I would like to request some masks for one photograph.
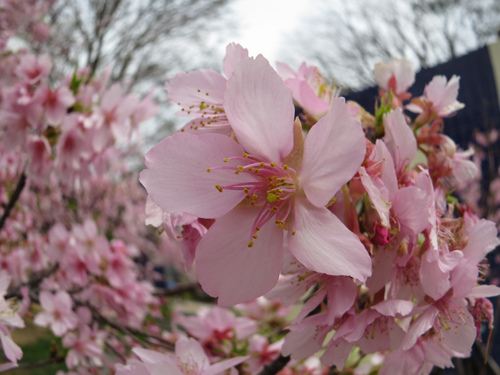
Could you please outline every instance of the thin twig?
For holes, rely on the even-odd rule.
[[[129,327],[117,322],[115,322],[100,314],[93,306],[87,305],[91,310],[93,314],[95,319],[102,322],[119,331],[126,333],[140,341],[145,342],[150,345],[161,346],[170,351],[175,351],[175,345],[171,342],[159,336],[133,328]]]
[[[41,367],[64,362],[66,357],[64,356],[59,356],[57,357],[52,358],[45,360],[43,360],[35,362],[23,363],[19,363],[18,368],[30,368]]]
[[[191,284],[181,285],[177,287],[164,290],[159,290],[154,293],[155,296],[174,296],[182,294],[188,292],[194,292],[202,290],[199,284],[200,283],[193,283]]]
[[[22,191],[25,186],[26,182],[26,175],[24,171],[21,175],[17,185],[9,201],[1,218],[0,219],[0,230],[2,229],[5,223],[16,203],[19,198]]]

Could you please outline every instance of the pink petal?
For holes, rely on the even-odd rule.
[[[0,336],[1,341],[4,353],[6,358],[15,363],[20,359],[23,357],[23,353],[20,347],[14,342],[10,336],[4,335],[3,332]]]
[[[200,70],[188,73],[179,73],[164,85],[168,93],[168,100],[173,103],[180,103],[186,109],[180,113],[188,115],[189,107],[193,104],[195,110],[199,111],[201,102],[217,104],[222,104],[224,99],[224,93],[227,81],[220,73],[210,70]]]
[[[389,219],[390,215],[391,202],[387,201],[388,197],[384,197],[382,193],[374,183],[364,167],[360,167],[358,171],[363,186],[380,218],[382,226],[390,227]]]
[[[55,298],[53,294],[45,290],[41,290],[39,297],[40,303],[44,310],[50,312],[54,311],[55,306],[54,305],[54,298]]]
[[[190,338],[181,338],[176,342],[175,349],[175,353],[178,361],[182,364],[188,364],[193,362],[198,364],[200,369],[208,367],[210,362],[202,347],[200,343],[194,339]]]
[[[216,306],[207,314],[206,318],[209,322],[212,328],[221,331],[225,330],[227,328],[233,328],[236,318],[234,314],[227,309]]]
[[[224,163],[222,159],[234,156],[241,156],[244,152],[240,145],[228,137],[216,134],[208,134],[197,136],[189,134],[178,133],[164,139],[146,154],[146,164],[148,168],[140,173],[140,180],[153,200],[165,211],[170,213],[183,212],[205,218],[216,218],[226,213],[239,203],[245,196],[244,191],[231,190],[217,191],[216,184],[223,186],[241,182],[241,176],[235,175],[233,170],[214,170],[208,173],[206,169],[221,166],[236,166],[240,163],[233,161]],[[252,177],[245,175],[246,181]]]
[[[288,78],[292,78],[296,76],[296,74],[294,70],[287,64],[283,62],[276,62],[277,71],[282,78],[283,80],[287,80]]]
[[[237,207],[226,215],[218,219],[199,243],[195,260],[198,279],[204,290],[209,294],[215,297],[219,297],[219,305],[228,306],[254,299],[266,293],[276,285],[282,265],[284,256],[283,243],[283,230],[270,223],[264,225],[258,233],[258,239],[254,240],[253,248],[248,247],[250,233],[254,221],[260,209],[259,207]]]
[[[407,123],[401,108],[397,108],[389,113],[384,115],[383,119],[385,134],[383,139],[393,158],[396,163],[398,168],[401,168],[406,165],[409,165],[415,156],[417,149],[417,144],[413,132]]]
[[[118,104],[121,98],[122,92],[121,85],[118,83],[114,83],[109,90],[107,90],[103,97],[101,101],[101,108],[106,111],[109,111],[115,108]]]
[[[383,301],[371,307],[373,309],[386,316],[396,317],[397,314],[404,316],[410,314],[413,309],[414,305],[412,301],[394,299],[390,300]]]
[[[183,132],[198,135],[210,133],[216,133],[221,134],[227,136],[231,136],[232,129],[230,124],[225,116],[218,116],[212,118],[208,120],[204,117],[195,118],[189,121],[179,132]],[[207,126],[209,121],[210,122],[209,126]]]
[[[468,235],[468,241],[466,247],[463,249],[464,257],[477,264],[491,251],[500,244],[500,241],[497,237],[497,229],[495,223],[488,220],[482,219],[470,229]]]
[[[416,236],[427,227],[429,220],[429,206],[431,198],[422,190],[414,186],[411,186],[400,189],[397,193],[392,202],[393,206],[393,211],[401,227],[401,232],[407,235]]]
[[[298,103],[301,107],[309,113],[316,116],[320,116],[328,111],[330,107],[327,103],[317,96],[307,81],[302,80],[298,78],[294,78],[286,80],[285,85],[292,89],[294,98]]]
[[[172,358],[166,355],[152,350],[140,348],[133,348],[132,351],[145,363],[149,363],[168,362],[172,361]]]
[[[443,338],[441,341],[442,345],[453,351],[456,356],[467,357],[470,355],[471,349],[476,337],[477,332],[472,315],[467,310],[464,306],[457,305],[449,308],[447,314],[444,318],[448,326],[441,328],[440,332]]]
[[[498,286],[492,285],[476,285],[469,294],[468,297],[476,298],[483,297],[485,298],[490,297],[494,297],[500,295],[500,289]]]
[[[67,292],[60,290],[62,291],[58,291],[55,297],[57,304],[59,308],[63,307],[63,311],[67,312],[72,310],[73,303],[71,298],[69,294]]]
[[[356,299],[358,288],[351,278],[342,276],[330,278],[327,285],[328,301],[328,319],[327,324],[333,325],[334,319],[338,318],[348,311],[353,305]]]
[[[391,199],[394,197],[398,190],[398,183],[393,159],[385,143],[381,139],[377,139],[376,143],[377,159],[383,162],[382,167],[382,174],[381,179],[383,183],[388,192],[388,198]]]
[[[291,90],[284,85],[282,80],[265,58],[260,55],[255,59],[251,58],[241,61],[237,66],[227,84],[224,105],[227,117],[239,142],[249,153],[266,158],[269,161],[279,162],[289,154],[293,147],[293,135],[294,109]]]
[[[242,356],[238,357],[235,357],[224,360],[216,363],[212,365],[204,371],[202,375],[215,375],[220,374],[224,371],[237,365],[245,361],[251,357],[249,356]]]
[[[371,273],[371,258],[357,236],[346,228],[340,220],[326,208],[317,208],[306,200],[296,201],[295,216],[295,236],[289,231],[288,242],[290,250],[295,257],[307,268],[316,272],[337,276],[341,275],[353,277],[360,280],[365,280]]]
[[[432,327],[436,318],[438,317],[439,311],[435,306],[431,306],[421,314],[412,324],[408,330],[407,334],[403,340],[401,344],[401,350],[407,350],[413,347],[417,341],[418,338]]]
[[[223,61],[223,70],[225,75],[229,80],[238,62],[249,57],[248,50],[244,48],[239,44],[233,42],[227,45],[226,50],[226,55]]]
[[[303,188],[309,200],[317,207],[325,206],[335,194],[357,171],[364,159],[366,148],[365,139],[361,125],[351,114],[343,98],[337,98],[332,101],[331,111],[313,126],[305,140],[303,159],[300,179]]]
[[[448,106],[452,105],[456,101],[458,94],[460,77],[453,75],[448,82],[445,76],[434,76],[430,83],[426,85],[424,92],[426,97],[433,102],[433,104],[437,111],[440,112]]]
[[[428,260],[429,256],[424,256],[421,263],[420,270],[420,281],[425,292],[427,294],[435,300],[439,299],[446,294],[450,288],[450,282],[449,280],[450,276],[448,272],[444,272],[439,268],[438,261],[434,261]]]

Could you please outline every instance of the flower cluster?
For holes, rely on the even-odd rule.
[[[139,124],[155,114],[157,108],[149,94],[141,100],[136,95],[124,95],[119,83],[109,84],[109,71],[96,75],[88,69],[78,70],[58,82],[51,78],[53,63],[49,55],[36,55],[28,50],[10,51],[7,41],[10,36],[46,31],[41,16],[50,3],[40,1],[23,3],[8,1],[2,5],[9,19],[3,23],[0,38],[1,63],[0,78],[0,284],[2,306],[0,310],[0,339],[7,362],[0,365],[0,370],[15,367],[23,352],[12,339],[11,330],[25,327],[25,321],[50,329],[58,344],[52,351],[65,362],[68,368],[83,373],[95,368],[111,367],[117,354],[124,356],[135,342],[121,333],[129,329],[149,333],[147,320],[158,314],[159,299],[153,295],[154,290],[149,263],[140,264],[137,259],[145,254],[153,254],[163,242],[143,225],[146,195],[137,182],[137,175],[127,164],[126,156],[136,152],[131,139],[136,133]],[[23,12],[29,13],[31,18],[26,18]]]
[[[484,319],[492,325],[492,305],[486,298],[500,294],[500,288],[483,284],[485,266],[482,259],[499,244],[495,223],[479,218],[452,195],[454,190],[474,180],[479,172],[468,151],[459,151],[453,140],[443,134],[444,120],[465,106],[457,100],[459,78],[434,77],[420,97],[412,98],[408,91],[416,75],[408,61],[397,59],[375,65],[374,74],[381,91],[374,115],[341,97],[337,87],[328,83],[315,68],[303,64],[297,72],[281,62],[277,73],[263,56],[251,57],[240,45],[229,44],[223,66],[224,76],[209,69],[178,75],[165,85],[171,101],[182,106],[180,114],[193,117],[182,130],[156,144],[146,155],[146,170],[139,176],[150,197],[150,222],[163,226],[171,237],[184,244],[186,267],[194,263],[195,274],[205,292],[217,299],[220,306],[230,306],[263,296],[282,301],[286,306],[299,305],[301,310],[289,326],[281,353],[297,361],[321,353],[321,364],[348,371],[368,357],[381,374],[427,374],[435,367],[452,367],[451,357],[468,357]],[[301,107],[301,116],[295,117],[296,107]]]
[[[240,44],[229,44],[221,73],[209,69],[177,74],[165,86],[171,102],[180,106],[179,115],[189,118],[184,128],[155,145],[146,155],[146,169],[138,176],[126,158],[138,155],[138,126],[157,112],[151,93],[142,98],[123,92],[120,83],[110,82],[110,70],[79,69],[59,80],[54,75],[53,56],[9,48],[11,36],[40,47],[51,31],[42,19],[54,0],[6,1],[0,7],[0,238],[0,341],[5,356],[0,372],[16,367],[24,349],[16,343],[16,330],[36,324],[49,335],[51,358],[28,365],[62,362],[66,365],[57,375],[134,374],[317,374],[428,374],[433,367],[452,367],[451,357],[469,357],[473,343],[493,321],[493,309],[488,297],[500,295],[500,289],[485,282],[488,270],[485,256],[500,244],[495,223],[475,216],[472,204],[462,204],[455,192],[466,192],[480,176],[473,150],[462,151],[443,132],[445,120],[465,106],[457,100],[459,78],[435,77],[416,99],[408,92],[416,77],[410,63],[400,58],[376,65],[374,74],[380,90],[374,114],[340,96],[340,89],[322,76],[318,69],[303,63],[297,71],[279,62],[276,71],[263,56],[251,57]],[[476,143],[486,145],[497,140],[496,132],[491,131]]]

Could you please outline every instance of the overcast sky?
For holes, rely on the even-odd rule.
[[[261,53],[274,65],[280,48],[286,47],[286,42],[285,38],[287,33],[300,27],[301,17],[311,9],[312,0],[237,0],[234,5],[241,28],[241,37],[234,41],[249,49],[250,55],[255,56]]]

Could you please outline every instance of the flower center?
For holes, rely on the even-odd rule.
[[[297,171],[285,164],[281,165],[267,161],[257,156],[245,153],[241,156],[237,156],[224,159],[224,163],[233,160],[240,160],[243,164],[236,167],[232,166],[220,166],[207,169],[207,173],[212,170],[225,169],[233,170],[236,175],[251,175],[252,179],[248,181],[224,186],[217,185],[215,186],[221,193],[225,190],[239,190],[245,192],[245,199],[242,203],[260,207],[262,208],[254,221],[251,231],[248,247],[253,247],[254,241],[259,237],[257,233],[261,228],[265,224],[272,219],[278,227],[283,227],[292,209],[293,203],[292,198],[297,191],[296,180]]]

